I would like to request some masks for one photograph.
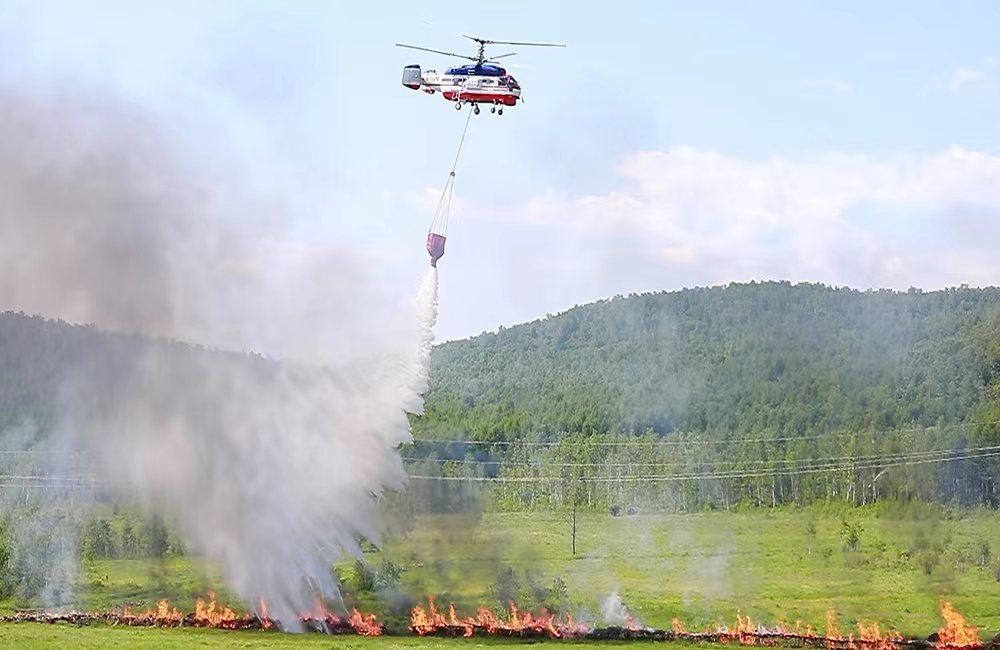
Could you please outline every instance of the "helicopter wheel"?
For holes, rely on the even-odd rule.
[[[462,108],[462,104],[459,100],[459,102],[456,102],[455,106],[456,110],[460,110]]]
[[[479,115],[480,113],[480,107],[477,105],[475,105],[474,108],[474,113],[475,115]]]
[[[491,109],[491,113],[496,113],[497,109],[498,108],[494,105]]]
[[[503,115],[503,108],[499,108],[498,113],[499,115]]]

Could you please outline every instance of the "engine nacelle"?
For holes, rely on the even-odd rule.
[[[402,83],[405,87],[415,90],[419,89],[422,84],[422,75],[420,65],[411,65],[405,66],[403,70]]]

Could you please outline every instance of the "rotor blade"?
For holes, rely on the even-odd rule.
[[[548,43],[526,42],[499,41],[487,40],[486,44],[498,44],[520,46],[528,46],[551,47],[566,47],[565,44]]]
[[[478,61],[478,58],[460,54],[422,47],[396,43],[395,45],[399,47],[423,51],[435,53],[474,61]]]
[[[509,52],[511,53],[507,53],[496,56],[493,56],[489,57],[489,60],[492,61],[508,57],[513,56],[517,54],[516,52]]]

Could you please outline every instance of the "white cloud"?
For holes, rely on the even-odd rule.
[[[577,196],[553,189],[516,206],[480,211],[479,216],[564,232],[572,248],[545,247],[544,256],[567,256],[565,282],[587,277],[601,286],[594,293],[651,288],[672,288],[663,278],[675,278],[678,284],[710,284],[748,279],[784,278],[865,287],[875,286],[932,288],[966,282],[979,285],[1000,283],[1000,258],[993,245],[1000,233],[1000,157],[957,148],[934,154],[910,155],[881,159],[843,153],[748,160],[681,146],[672,150],[636,153],[619,165],[620,185],[607,194]],[[617,278],[605,287],[594,265],[606,257],[614,260],[604,272]],[[581,236],[598,247],[581,256]]]
[[[985,74],[979,69],[967,67],[959,67],[952,73],[950,85],[953,90],[957,90],[961,88],[985,80]]]
[[[957,91],[967,87],[985,84],[995,87],[997,80],[996,76],[998,64],[998,58],[992,55],[987,55],[982,57],[977,65],[964,65],[956,68],[948,75],[948,87],[953,91]]]
[[[840,95],[850,94],[853,90],[853,84],[847,80],[836,78],[821,78],[808,81],[807,86],[814,89]]]

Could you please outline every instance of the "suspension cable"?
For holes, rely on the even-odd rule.
[[[450,215],[450,209],[454,188],[457,168],[473,113],[472,109],[470,110],[464,127],[462,133],[456,155],[432,221],[430,231],[442,234],[446,234]]]

